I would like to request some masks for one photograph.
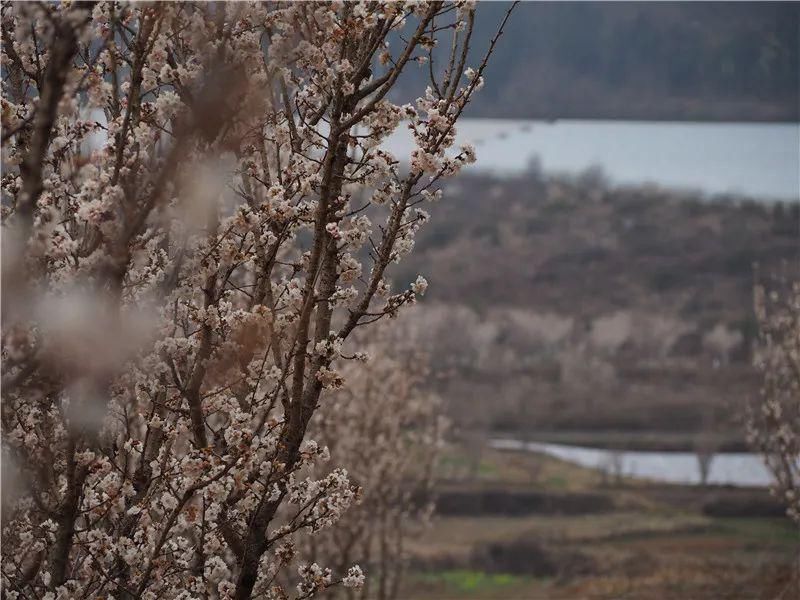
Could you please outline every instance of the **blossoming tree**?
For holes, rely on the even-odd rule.
[[[757,286],[755,292],[755,311],[759,326],[759,346],[756,350],[756,365],[762,373],[762,387],[760,399],[751,408],[748,423],[750,441],[761,451],[767,466],[774,476],[773,492],[787,505],[787,514],[800,524],[800,282],[790,283],[778,280],[772,290],[768,290],[763,286]]]
[[[403,576],[408,566],[407,544],[410,538],[429,522],[433,506],[432,484],[435,464],[443,444],[447,422],[440,414],[442,404],[437,396],[423,390],[421,386],[428,374],[427,357],[420,353],[418,344],[408,330],[384,326],[369,333],[369,343],[364,346],[370,357],[365,365],[344,362],[341,370],[348,384],[329,398],[330,410],[316,412],[309,428],[316,440],[329,448],[332,464],[345,466],[350,476],[362,489],[362,497],[357,506],[351,508],[332,526],[319,535],[306,537],[306,542],[297,552],[307,560],[343,569],[354,560],[367,566],[370,577],[360,590],[337,590],[331,597],[391,599],[399,597]],[[321,463],[315,469],[319,476],[327,475],[331,468]]]
[[[392,290],[386,269],[413,249],[415,234],[429,217],[420,204],[439,199],[438,182],[475,159],[472,147],[453,148],[456,122],[481,83],[486,60],[467,68],[475,8],[464,2],[133,3],[78,2],[2,4],[3,406],[3,594],[9,598],[305,598],[336,584],[360,586],[364,577],[358,565],[333,572],[318,564],[302,565],[295,591],[279,585],[294,554],[293,540],[333,524],[359,493],[345,470],[334,468],[315,478],[308,468],[328,454],[305,436],[313,415],[326,409],[326,391],[345,384],[333,362],[362,356],[345,345],[353,332],[413,302],[428,284],[420,277],[407,289]],[[427,60],[431,83],[414,104],[396,105],[387,99],[403,70]],[[408,170],[379,144],[403,122],[416,143]],[[447,42],[444,62],[433,49],[443,36]]]

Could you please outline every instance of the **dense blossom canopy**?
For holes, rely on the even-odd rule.
[[[339,364],[366,356],[345,344],[354,331],[415,301],[428,287],[423,277],[392,287],[386,268],[413,250],[415,234],[429,217],[421,206],[441,198],[437,183],[476,159],[472,147],[454,148],[455,123],[481,83],[485,64],[466,65],[475,16],[470,2],[436,2],[10,3],[2,4],[3,246],[3,405],[4,488],[16,491],[3,497],[3,588],[7,598],[306,598],[331,585],[360,586],[365,576],[357,565],[334,572],[315,563],[292,565],[297,539],[332,525],[362,493],[343,468],[311,468],[328,457],[328,449],[305,437],[315,410],[325,411],[325,391],[347,385]],[[428,68],[431,84],[417,100],[401,106],[387,96],[405,68]],[[396,157],[381,149],[381,141],[399,126],[408,126],[417,146],[409,157]],[[442,55],[432,51],[444,39]]]

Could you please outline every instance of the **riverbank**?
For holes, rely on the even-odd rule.
[[[531,430],[526,433],[524,440],[546,443],[564,444],[610,450],[656,452],[693,452],[697,445],[696,435],[682,431],[643,431],[609,430],[594,431],[576,430]],[[742,432],[712,432],[709,441],[717,452],[731,453],[746,452],[751,450]],[[522,439],[518,430],[498,430],[490,432],[493,438],[513,438]]]
[[[700,484],[727,485],[746,487],[767,487],[772,484],[774,478],[764,464],[761,456],[751,452],[721,452],[714,450],[711,443],[686,452],[672,452],[602,449],[572,444],[557,444],[508,438],[494,438],[489,441],[489,446],[495,449],[529,453],[540,453],[588,468],[600,470],[612,476],[622,476],[650,481],[692,485]]]
[[[448,479],[439,485],[440,508],[430,528],[410,542],[411,568],[402,597],[412,600],[493,599],[662,598],[772,598],[787,590],[790,598],[799,589],[792,561],[800,550],[800,533],[765,490],[655,484],[623,478],[615,481],[599,473],[544,456],[484,449],[474,470],[470,450],[454,445],[446,451],[439,472]],[[453,510],[459,497],[462,508]],[[495,500],[502,497],[505,506]]]

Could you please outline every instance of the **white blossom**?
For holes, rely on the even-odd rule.
[[[359,588],[363,586],[365,579],[364,575],[361,569],[358,565],[350,567],[346,575],[342,580],[342,584],[346,587],[351,588]]]

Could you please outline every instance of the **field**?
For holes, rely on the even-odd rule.
[[[796,569],[800,568],[800,533],[763,490],[669,486],[632,481],[606,481],[601,474],[538,455],[484,451],[476,471],[461,448],[453,447],[446,453],[440,469],[447,478],[440,486],[440,511],[431,524],[408,548],[413,563],[402,598],[415,599],[577,599],[581,598],[714,599],[796,598],[800,592]],[[503,503],[494,505],[474,498],[504,498]]]

